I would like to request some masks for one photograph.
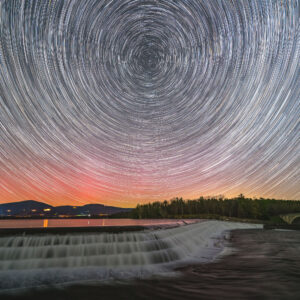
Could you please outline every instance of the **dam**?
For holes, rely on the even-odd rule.
[[[85,233],[18,235],[0,237],[0,288],[5,290],[10,289],[41,286],[48,284],[62,284],[70,282],[78,282],[96,280],[116,280],[132,278],[142,278],[154,275],[160,275],[174,273],[174,268],[196,262],[210,262],[219,256],[224,249],[224,239],[230,230],[237,229],[253,229],[262,228],[262,225],[216,221],[206,221],[193,224],[179,226],[175,228],[116,233],[95,233],[91,232]]]

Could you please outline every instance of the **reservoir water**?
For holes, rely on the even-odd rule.
[[[299,299],[300,293],[300,231],[263,230],[259,225],[213,221],[206,221],[174,228],[136,232],[127,232],[115,234],[97,233],[56,235],[8,236],[0,238],[0,277],[1,299],[177,299]]]
[[[0,220],[0,228],[41,228],[46,227],[53,228],[84,227],[94,227],[117,226],[115,227],[124,226],[159,226],[178,225],[189,224],[201,221],[202,220],[190,219],[127,219],[15,219],[11,220]]]

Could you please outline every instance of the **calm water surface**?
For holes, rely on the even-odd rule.
[[[15,220],[0,220],[0,228],[31,228],[54,227],[83,227],[122,226],[148,226],[171,225],[177,225],[188,224],[200,221],[201,220],[194,220],[186,219],[188,220],[178,219],[146,219],[142,220],[132,219],[49,219],[19,220],[13,219]]]

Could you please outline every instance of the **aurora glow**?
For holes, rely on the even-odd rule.
[[[223,194],[230,196],[242,193],[251,196],[300,199],[299,173],[300,167],[299,123],[300,107],[300,0],[258,0],[254,1],[204,0],[173,1],[169,0],[135,0],[36,1],[0,0],[0,202],[34,199],[53,204],[78,204],[95,202],[126,207],[149,201],[169,199],[175,196],[195,198],[201,195]]]

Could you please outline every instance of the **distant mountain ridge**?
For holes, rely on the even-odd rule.
[[[70,216],[81,216],[104,215],[109,215],[122,212],[126,212],[132,210],[129,208],[123,208],[111,206],[106,206],[102,204],[88,204],[81,206],[72,206],[68,205],[62,206],[52,206],[48,204],[41,202],[33,200],[26,200],[24,201],[16,202],[0,204],[0,216],[18,216],[22,217],[31,216],[57,216],[61,215]]]

